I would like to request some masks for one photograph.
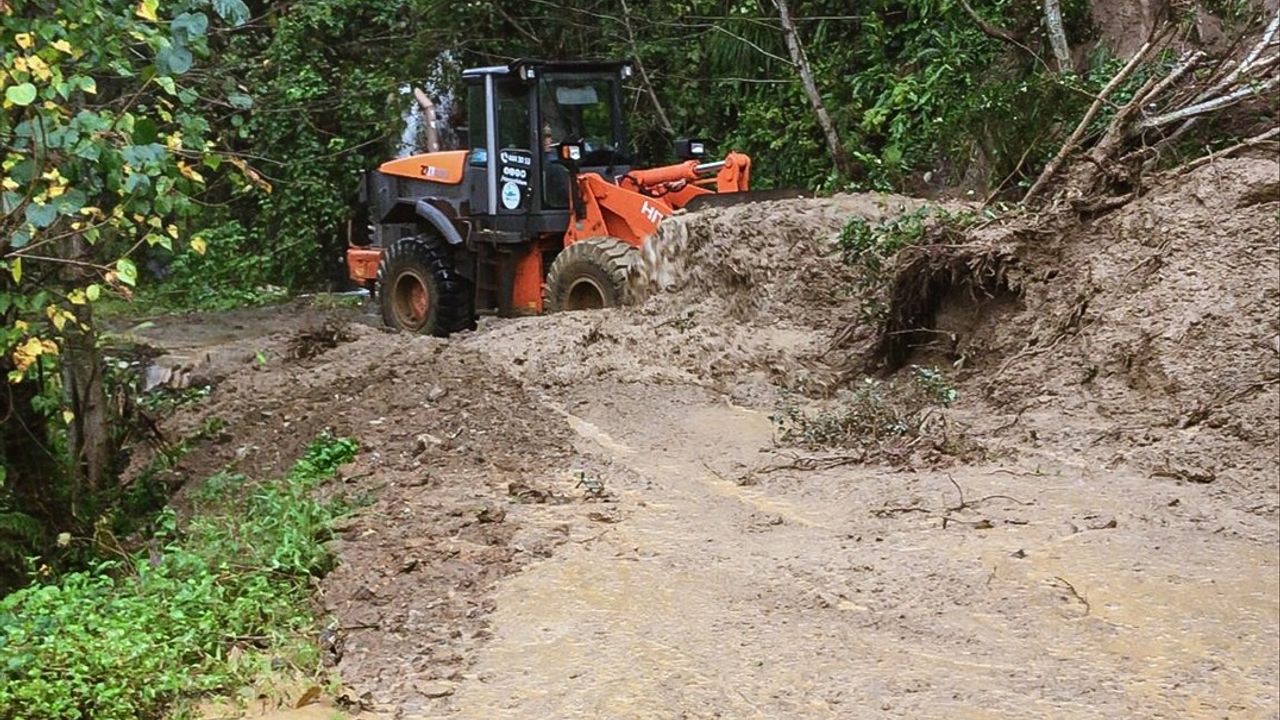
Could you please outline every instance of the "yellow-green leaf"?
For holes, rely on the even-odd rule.
[[[17,106],[28,106],[37,98],[37,88],[31,83],[26,82],[8,87],[5,91],[5,99]]]
[[[74,412],[68,409],[64,409],[62,412],[62,418],[66,424],[70,425],[75,418]],[[62,533],[58,539],[59,543],[62,544],[62,536],[67,534],[67,544],[70,540],[68,533]]]
[[[153,22],[158,22],[157,12],[159,0],[141,0],[138,5],[135,11],[136,15],[146,20]]]
[[[120,282],[130,286],[136,285],[137,273],[137,269],[135,264],[127,258],[121,258],[115,264],[116,274]]]
[[[66,54],[73,54],[73,49],[69,42],[64,39],[58,40],[51,43],[52,47]]]
[[[88,286],[85,291],[85,295],[90,302],[97,301],[100,296],[101,289],[99,285],[95,283]]]
[[[22,258],[20,257],[14,259],[10,266],[10,272],[14,282],[16,284],[21,282],[22,274]]]
[[[193,251],[200,255],[204,255],[206,251],[207,247],[206,241],[203,237],[197,236],[192,239],[190,244]]]

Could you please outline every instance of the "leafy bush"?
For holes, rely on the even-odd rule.
[[[161,717],[173,702],[185,696],[232,687],[246,681],[253,668],[232,660],[231,648],[238,644],[272,648],[278,653],[293,640],[297,659],[306,660],[305,646],[296,639],[315,622],[308,602],[309,576],[327,570],[331,558],[325,547],[337,508],[312,498],[313,490],[356,454],[352,440],[321,436],[283,479],[253,488],[242,497],[222,497],[219,509],[198,514],[181,530],[172,511],[166,513],[148,551],[123,561],[101,562],[84,571],[64,575],[54,582],[28,587],[0,600],[0,718],[92,718],[106,720]],[[215,476],[223,489],[242,487],[243,479]]]

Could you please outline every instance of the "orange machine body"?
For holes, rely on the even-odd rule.
[[[543,309],[544,253],[593,237],[612,236],[638,248],[653,234],[659,223],[700,196],[718,193],[735,193],[749,190],[751,159],[743,153],[730,152],[713,176],[698,172],[700,161],[691,160],[667,166],[631,171],[612,182],[595,173],[579,173],[575,179],[578,191],[575,200],[580,206],[571,207],[569,225],[563,233],[536,237],[515,257],[515,275],[511,290],[511,307],[516,314],[539,314]],[[389,161],[378,167],[382,173],[410,179],[456,186],[465,180],[468,151],[447,151],[412,156]],[[382,249],[351,244],[347,250],[347,263],[350,279],[367,285],[375,282]]]
[[[456,150],[415,155],[388,161],[379,166],[379,171],[390,175],[450,185],[459,184],[463,181],[468,150]]]

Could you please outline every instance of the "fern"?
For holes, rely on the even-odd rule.
[[[33,517],[24,513],[12,510],[0,512],[0,565],[17,565],[35,549],[41,539],[42,531],[39,522]]]

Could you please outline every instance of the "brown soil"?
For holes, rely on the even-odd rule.
[[[840,402],[840,387],[806,397],[806,376],[829,378],[855,344],[832,347],[857,303],[830,242],[849,216],[883,217],[914,201],[860,196],[710,210],[681,218],[646,253],[650,297],[636,308],[495,321],[448,341],[389,334],[354,321],[345,330],[356,339],[289,358],[291,340],[324,318],[280,319],[279,333],[245,342],[252,354],[213,353],[190,372],[221,379],[208,399],[167,421],[171,433],[189,432],[215,415],[229,424],[182,462],[193,478],[231,464],[253,473],[278,472],[323,428],[359,439],[363,451],[340,481],[373,502],[341,528],[338,569],[320,583],[319,599],[338,627],[336,665],[348,701],[391,718],[1190,717],[1275,718],[1280,710],[1280,536],[1277,473],[1280,403],[1280,261],[1276,162],[1240,159],[1207,167],[1107,216],[1047,239],[1011,243],[1017,289],[992,303],[954,295],[935,314],[949,342],[912,348],[909,361],[941,367],[961,397],[946,415],[988,446],[987,461],[943,468],[846,465],[816,469],[805,453],[777,445],[769,415],[782,397],[819,408]],[[161,325],[141,334],[164,347],[169,329]]]

